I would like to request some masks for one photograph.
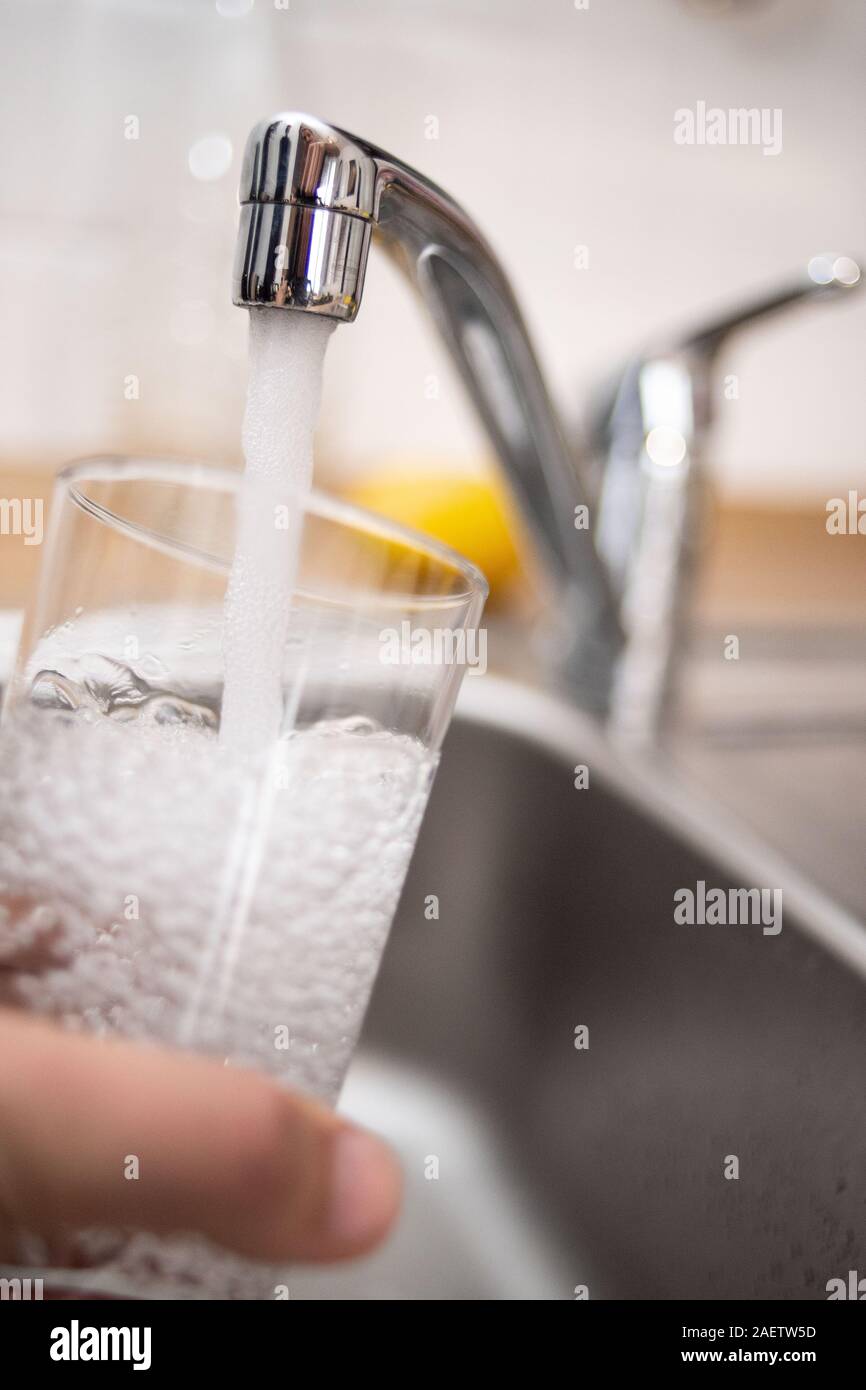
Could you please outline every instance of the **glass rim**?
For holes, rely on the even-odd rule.
[[[77,483],[118,479],[160,481],[198,488],[216,485],[219,490],[236,492],[244,475],[241,470],[201,459],[175,456],[106,454],[79,457],[62,466],[55,475],[55,485],[65,485],[72,501],[106,525],[119,524],[154,546],[174,554],[183,553],[226,574],[230,563],[116,515],[75,488]],[[395,521],[365,507],[315,487],[304,496],[304,512],[389,543],[395,542],[420,552],[441,566],[460,574],[466,589],[447,596],[449,602],[458,603],[489,596],[489,583],[481,570],[457,550],[420,530]],[[403,597],[418,606],[441,606],[444,595],[408,593]]]

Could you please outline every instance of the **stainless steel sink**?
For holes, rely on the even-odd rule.
[[[588,722],[550,698],[489,678],[468,682],[463,710],[454,723],[343,1106],[393,1139],[407,1167],[407,1201],[401,1227],[384,1252],[335,1271],[297,1271],[290,1286],[293,1298],[570,1299],[585,1285],[591,1298],[826,1298],[827,1280],[866,1269],[862,1167],[864,1151],[863,1061],[866,1056],[866,935],[858,923],[801,879],[793,869],[687,793],[669,786],[661,769],[621,765]],[[673,921],[674,892],[703,878],[708,886],[782,887],[785,919],[777,937],[751,925],[681,926]],[[575,790],[573,768],[588,764],[590,787]],[[589,1026],[589,1050],[573,1045],[579,1024]],[[439,920],[427,920],[424,900],[439,898]],[[739,1158],[739,1178],[724,1177],[730,1155]]]

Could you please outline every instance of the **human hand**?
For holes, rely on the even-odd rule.
[[[243,1256],[269,1261],[330,1261],[364,1253],[382,1240],[397,1213],[400,1185],[397,1163],[384,1144],[311,1099],[281,1087],[263,1076],[193,1055],[73,1034],[17,1011],[0,1009],[0,1261],[21,1263],[20,1231],[44,1239],[52,1263],[62,1265],[77,1230],[93,1226],[167,1234],[192,1230]],[[137,1155],[140,1177],[129,1181],[124,1172],[126,1155]]]

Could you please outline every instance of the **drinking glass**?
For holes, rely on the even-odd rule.
[[[3,1003],[49,1016],[67,1028],[181,1046],[261,1070],[334,1103],[349,1064],[404,879],[461,678],[473,660],[487,584],[475,568],[442,544],[315,492],[304,500],[302,527],[286,529],[286,602],[232,639],[247,682],[232,740],[222,737],[227,589],[242,508],[242,474],[186,461],[104,458],[72,464],[56,480],[39,586],[28,611],[0,732],[0,878]],[[62,1285],[136,1296],[272,1297],[278,1273],[192,1240],[82,1233],[82,1269],[63,1273]],[[265,743],[243,738],[271,696],[249,684],[276,643],[279,719]]]

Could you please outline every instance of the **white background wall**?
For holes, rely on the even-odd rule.
[[[593,382],[646,337],[702,318],[797,271],[814,251],[830,248],[866,255],[866,7],[861,0],[780,0],[754,4],[677,0],[591,0],[585,12],[566,0],[294,0],[286,12],[262,0],[74,0],[1,0],[0,21],[6,73],[0,92],[0,303],[0,463],[52,464],[87,450],[144,449],[236,458],[243,396],[245,315],[228,303],[237,174],[245,134],[257,117],[280,108],[308,109],[393,149],[449,188],[475,214],[512,274],[559,402],[574,417]],[[800,310],[742,338],[725,363],[740,378],[740,399],[722,404],[713,458],[723,490],[787,504],[865,484],[866,398],[862,384],[866,292],[844,305]],[[320,445],[322,458],[352,469],[395,456],[472,464],[484,446],[428,324],[388,265],[374,254],[359,322],[337,332],[330,348]],[[722,107],[781,107],[784,151],[774,159],[755,147],[680,147],[673,142],[674,110],[702,101]],[[234,153],[224,177],[204,184],[190,174],[187,152],[196,140],[213,132],[228,137]],[[141,400],[124,400],[124,377],[140,376]],[[140,140],[124,139],[124,119],[140,119]],[[589,248],[589,269],[573,267],[578,243]],[[430,373],[441,379],[438,401],[425,397]],[[425,139],[429,115],[439,121],[439,139]]]

